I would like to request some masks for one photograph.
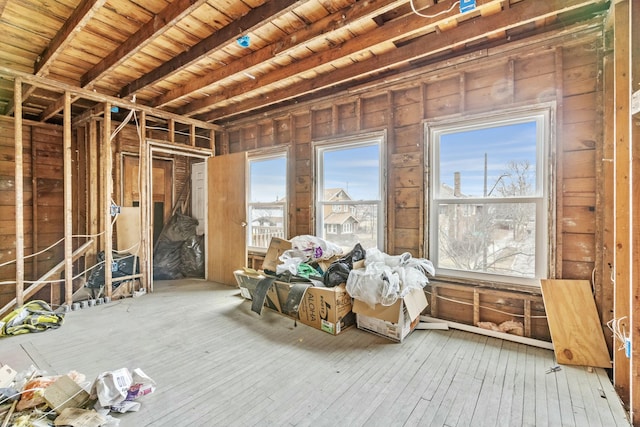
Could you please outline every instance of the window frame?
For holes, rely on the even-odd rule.
[[[485,284],[500,287],[511,286],[540,288],[540,279],[554,277],[555,252],[549,249],[550,242],[555,241],[555,176],[556,172],[555,155],[555,119],[556,109],[555,102],[517,108],[507,109],[498,112],[471,115],[462,119],[458,117],[424,122],[424,157],[429,163],[425,187],[426,201],[424,242],[436,270],[436,277],[449,281],[462,283]],[[476,197],[464,199],[454,199],[441,197],[436,190],[440,187],[439,150],[439,139],[442,134],[462,132],[527,122],[536,121],[536,192],[535,196],[495,198],[486,197]],[[438,255],[437,246],[439,241],[438,214],[442,205],[448,203],[464,205],[478,204],[512,203],[536,203],[535,265],[534,278],[438,267]]]
[[[372,132],[334,139],[313,141],[312,145],[314,154],[313,169],[313,176],[315,177],[314,214],[315,231],[318,237],[323,237],[325,229],[323,214],[325,205],[332,205],[336,202],[324,201],[324,163],[323,154],[328,151],[334,151],[376,145],[378,149],[379,169],[379,200],[355,200],[351,201],[341,200],[341,211],[351,213],[353,208],[357,205],[366,205],[373,204],[377,205],[377,224],[376,233],[378,249],[384,251],[386,247],[386,221],[387,197],[386,180],[387,174],[386,161],[387,139],[386,130],[379,132]]]
[[[265,208],[282,207],[283,213],[283,230],[284,238],[287,238],[289,224],[288,215],[290,199],[289,194],[290,171],[289,160],[290,157],[288,148],[280,148],[269,150],[258,150],[247,152],[246,185],[245,193],[246,195],[246,207],[247,217],[246,226],[246,242],[248,251],[254,253],[266,253],[268,247],[252,246],[252,221],[251,216],[252,208],[259,207]],[[261,202],[251,203],[251,163],[261,161],[271,160],[284,157],[285,163],[285,170],[284,201],[280,203],[276,202]]]

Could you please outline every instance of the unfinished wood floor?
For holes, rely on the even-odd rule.
[[[261,317],[250,311],[250,302],[243,300],[236,289],[198,280],[170,282],[155,282],[155,293],[132,299],[126,299],[69,313],[59,330],[0,339],[0,361],[22,370],[32,363],[51,373],[81,372],[91,379],[104,371],[138,367],[157,382],[156,392],[141,399],[141,411],[120,415],[121,427],[162,426],[486,426],[627,426],[626,414],[603,369],[590,373],[582,367],[563,366],[559,372],[545,373],[554,363],[553,352],[461,331],[415,331],[401,345],[353,328],[334,337],[266,310]]]

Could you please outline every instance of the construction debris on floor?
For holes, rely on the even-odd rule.
[[[35,300],[26,303],[20,307],[16,308],[0,320],[0,337],[35,332],[41,332],[46,330],[59,328],[62,324],[64,319],[64,312],[54,312],[46,302],[39,300]]]
[[[140,369],[130,371],[126,368],[105,372],[97,376],[93,382],[88,382],[83,374],[73,371],[63,375],[50,375],[33,367],[19,373],[6,365],[0,367],[0,418],[2,427],[40,427],[61,426],[84,427],[117,427],[121,421],[109,414],[138,411],[141,406],[139,399],[155,390],[155,382]]]

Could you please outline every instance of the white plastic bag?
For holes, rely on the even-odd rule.
[[[292,247],[303,252],[307,258],[306,260],[314,261],[323,260],[328,260],[334,256],[342,254],[342,248],[335,244],[315,236],[309,235],[302,235],[292,238],[291,241]]]
[[[351,271],[347,280],[346,287],[347,292],[354,298],[364,302],[373,308],[376,304],[391,305],[397,301],[400,289],[400,283],[399,276],[391,268],[380,262],[368,264],[365,269],[355,269]]]

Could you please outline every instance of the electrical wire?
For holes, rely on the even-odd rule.
[[[450,8],[444,11],[442,11],[433,15],[430,15],[419,13],[414,4],[414,0],[409,0],[413,12],[417,15],[421,17],[430,18],[435,18],[441,15],[448,13],[454,9],[460,2],[458,1],[454,2]]]
[[[169,130],[166,128],[150,126],[146,126],[147,129],[158,130],[164,131],[168,132]],[[173,133],[185,136],[190,136],[191,134],[187,132],[175,131]],[[196,133],[195,137],[197,138],[201,138],[209,141],[212,139],[206,136],[198,135]]]
[[[606,323],[607,327],[612,331],[614,339],[621,343],[617,350],[624,350],[626,342],[629,338],[626,333],[626,329],[622,323],[627,317],[625,316],[618,319],[613,318]]]
[[[490,307],[484,306],[478,306],[479,308],[492,311],[511,316],[524,318],[526,316],[523,314],[517,314],[504,311]],[[474,306],[474,304],[467,302],[445,297],[436,294],[436,298],[451,302],[469,306]],[[538,316],[528,316],[529,318],[534,319],[545,319],[548,317],[544,315]],[[430,291],[424,291],[429,294],[433,295]]]

